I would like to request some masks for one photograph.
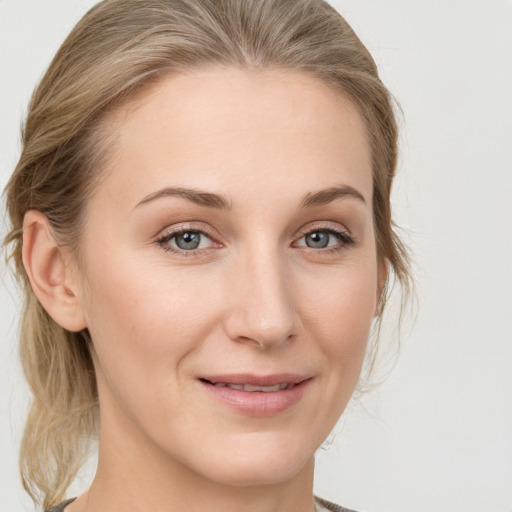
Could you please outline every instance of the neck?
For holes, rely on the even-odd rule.
[[[65,512],[117,512],[124,509],[133,512],[144,512],[151,510],[162,512],[216,512],[220,510],[226,512],[314,512],[313,491],[314,458],[310,460],[290,479],[283,482],[248,485],[231,485],[207,478],[173,458],[159,448],[134,433],[135,429],[127,436],[127,430],[118,428],[108,431],[103,427],[100,434],[98,471],[89,490],[67,507]]]

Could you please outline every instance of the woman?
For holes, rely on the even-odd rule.
[[[313,497],[314,453],[332,429],[361,378],[361,367],[372,365],[375,349],[366,345],[372,325],[382,314],[390,275],[408,285],[406,253],[391,227],[390,190],[395,171],[397,130],[390,98],[366,49],[340,15],[322,0],[107,0],[97,5],[81,20],[60,49],[32,99],[25,128],[23,153],[6,191],[12,229],[6,240],[27,295],[20,343],[24,367],[34,398],[23,441],[21,465],[25,487],[36,503],[53,512],[216,510],[285,511],[346,510]],[[99,435],[98,471],[90,488],[78,498],[64,501],[65,491],[82,463],[89,438]]]

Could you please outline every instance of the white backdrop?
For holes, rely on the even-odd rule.
[[[512,217],[509,207],[512,195],[512,0],[433,0],[428,2],[405,0],[332,0],[332,4],[347,18],[378,61],[383,79],[401,103],[404,113],[400,175],[393,199],[399,223],[408,230],[407,239],[415,255],[420,308],[413,328],[404,332],[398,365],[384,384],[350,409],[329,448],[318,453],[317,494],[365,512],[512,512]],[[0,0],[0,187],[4,186],[19,154],[19,125],[32,90],[63,38],[94,0]],[[17,360],[16,334],[19,300],[3,266],[0,289],[0,511],[32,511],[17,476],[17,454],[28,396]]]

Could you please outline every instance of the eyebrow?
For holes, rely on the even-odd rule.
[[[347,197],[352,197],[359,200],[365,204],[367,203],[364,197],[359,191],[352,187],[347,185],[343,185],[334,187],[307,194],[300,203],[301,208],[308,208],[325,205],[330,203],[337,199]]]
[[[147,196],[138,203],[137,207],[163,197],[180,197],[188,200],[201,206],[225,210],[231,210],[231,205],[227,199],[221,195],[207,192],[203,192],[195,189],[178,187],[180,188],[165,188],[158,191]]]
[[[223,196],[215,193],[205,192],[196,189],[177,187],[167,187],[145,197],[138,203],[136,207],[164,197],[180,197],[190,201],[201,206],[230,211],[232,207],[229,201]],[[359,191],[348,185],[340,185],[342,186],[333,187],[315,192],[306,194],[300,203],[300,208],[311,208],[328,204],[340,198],[349,197],[355,198],[366,204],[365,198]]]

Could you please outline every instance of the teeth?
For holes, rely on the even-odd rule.
[[[254,392],[252,391],[268,392],[272,392],[277,391],[281,388],[279,384],[272,386],[256,386],[248,384],[243,385],[244,391]]]
[[[213,384],[217,387],[227,387],[231,389],[238,390],[242,390],[248,392],[273,392],[281,390],[293,388],[294,384],[292,383],[284,383],[278,384],[271,386],[257,386],[249,384],[234,384],[218,383]]]
[[[242,390],[244,389],[244,385],[232,384],[226,384],[226,386],[232,389],[237,390]]]

